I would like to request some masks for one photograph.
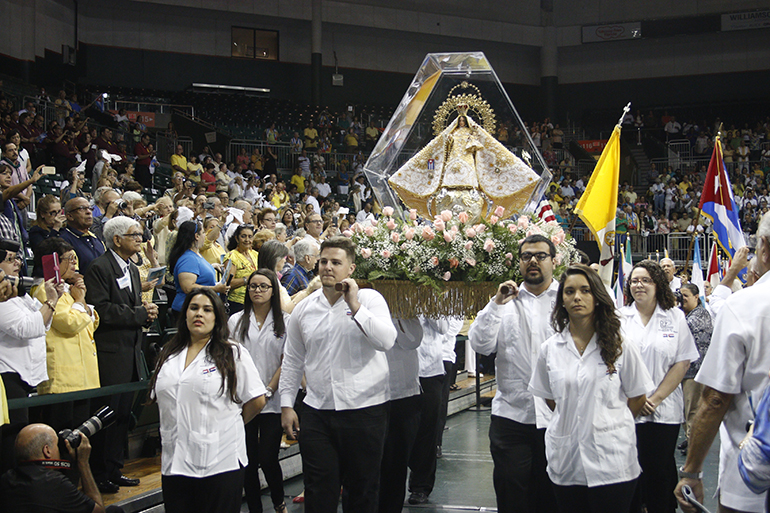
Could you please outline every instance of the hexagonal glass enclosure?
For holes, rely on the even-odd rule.
[[[365,165],[364,170],[376,196],[383,206],[415,208],[422,217],[431,219],[442,210],[465,211],[473,217],[489,219],[496,207],[504,206],[506,217],[523,212],[534,211],[551,178],[551,173],[490,63],[482,52],[440,53],[427,55]],[[509,142],[501,143],[497,138],[504,139],[502,129],[508,133]]]

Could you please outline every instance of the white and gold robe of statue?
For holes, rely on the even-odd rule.
[[[487,218],[496,205],[505,208],[504,218],[519,212],[525,207],[540,178],[534,171],[470,118],[466,117],[469,127],[458,127],[458,117],[452,123],[390,177],[389,183],[408,207],[416,209],[421,216],[431,218],[438,213],[435,197],[439,190],[478,190],[488,202],[480,214]]]

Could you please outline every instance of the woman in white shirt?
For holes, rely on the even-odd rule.
[[[267,404],[253,422],[246,426],[246,444],[250,463],[246,470],[245,487],[246,502],[251,513],[262,512],[262,506],[258,468],[262,468],[267,482],[275,511],[285,513],[283,477],[279,461],[279,454],[282,435],[280,399],[272,396],[278,387],[288,319],[288,315],[283,313],[281,307],[280,286],[275,272],[267,268],[260,268],[249,276],[247,283],[247,294],[244,301],[244,310],[231,316],[228,324],[233,338],[242,344],[253,358],[267,390]]]
[[[265,389],[250,355],[236,343],[228,340],[229,334],[224,306],[216,293],[209,289],[196,289],[188,293],[181,311],[185,322],[180,322],[178,334],[165,345],[160,355],[150,386],[151,399],[158,401],[162,444],[161,476],[166,513],[209,512],[240,512],[245,469],[248,462],[245,439],[245,425],[256,416],[265,404]]]
[[[553,483],[558,507],[561,512],[612,513],[628,512],[640,472],[635,441],[634,418],[646,402],[645,392],[651,385],[651,380],[635,344],[623,339],[621,332],[621,323],[611,299],[596,272],[587,266],[576,264],[567,269],[561,280],[552,318],[555,334],[543,343],[529,388],[535,396],[543,397],[554,412],[545,437],[548,475]]]
[[[643,473],[634,500],[632,511],[639,511],[644,503],[649,513],[674,512],[677,506],[673,491],[678,481],[675,460],[675,452],[680,424],[684,421],[683,408],[683,394],[680,384],[692,360],[697,360],[699,355],[683,312],[677,308],[675,298],[662,267],[652,260],[644,260],[635,265],[625,286],[626,306],[621,309],[621,317],[625,336],[636,343],[653,381],[653,387],[647,391],[647,400],[636,422],[637,442],[639,458]]]

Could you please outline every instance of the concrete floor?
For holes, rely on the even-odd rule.
[[[488,446],[489,411],[477,412],[471,410],[454,415],[447,420],[447,429],[444,434],[443,457],[438,462],[436,486],[430,497],[430,503],[422,506],[411,506],[405,504],[404,511],[410,513],[456,512],[479,511],[496,511],[496,503],[492,480],[493,465]],[[719,445],[717,440],[712,448],[707,458],[704,470],[704,484],[706,492],[705,505],[712,513],[716,513],[716,499],[712,498],[717,483]],[[304,511],[302,504],[292,504],[291,499],[303,490],[301,476],[286,482],[285,489],[289,513],[300,513]],[[263,499],[263,507],[266,512],[273,511],[269,496],[265,495]],[[685,459],[677,451],[677,465],[681,465]],[[242,511],[248,511],[245,505]]]

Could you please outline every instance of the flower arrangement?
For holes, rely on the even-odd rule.
[[[575,243],[555,221],[545,222],[534,216],[521,215],[516,221],[498,218],[503,214],[503,207],[497,207],[489,222],[483,220],[476,224],[470,223],[468,212],[455,213],[447,210],[441,212],[433,221],[432,225],[418,223],[416,210],[410,210],[407,221],[395,216],[393,207],[384,207],[380,219],[365,225],[355,224],[342,234],[353,240],[357,248],[356,268],[353,277],[364,280],[407,280],[419,285],[427,285],[439,290],[445,289],[446,282],[502,282],[508,280],[520,281],[521,277],[518,263],[519,245],[529,235],[540,234],[550,239],[556,246],[554,276],[558,278],[570,263],[577,259]]]

